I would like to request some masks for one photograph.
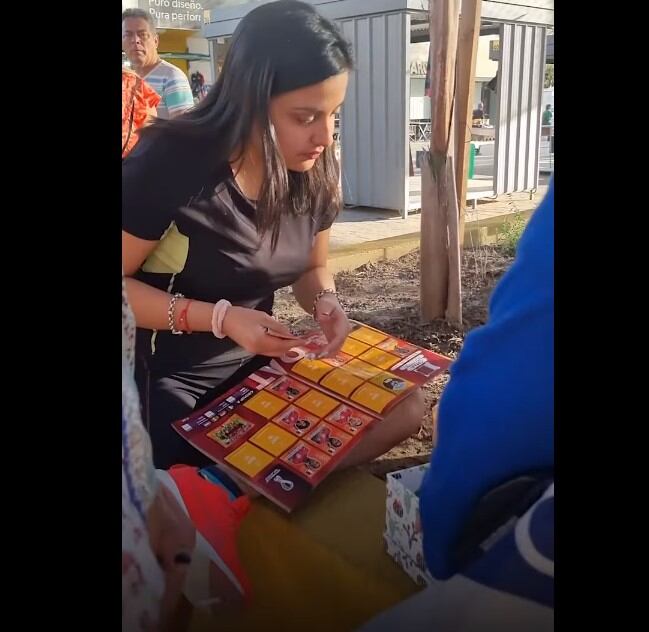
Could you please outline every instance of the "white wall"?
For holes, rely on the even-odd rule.
[[[500,39],[498,35],[486,35],[479,38],[475,74],[476,79],[484,80],[488,81],[496,75],[498,68],[498,62],[489,59],[489,42]],[[429,42],[421,42],[417,43],[411,43],[409,47],[409,65],[411,61],[427,61],[429,53]]]
[[[197,71],[202,74],[208,87],[212,85],[215,81],[213,64],[212,60],[189,61],[189,68],[189,75]],[[210,45],[207,39],[200,37],[188,37],[187,42],[188,52],[198,54],[211,54],[210,49]]]
[[[498,35],[485,35],[479,37],[476,61],[475,77],[481,79],[486,79],[487,81],[496,76],[498,68],[498,62],[489,59],[489,42],[500,39]]]
[[[481,100],[482,85],[492,79],[496,74],[498,67],[498,62],[489,60],[489,41],[498,39],[498,35],[480,36],[476,64],[475,82],[472,106],[473,109]],[[415,88],[423,79],[417,76],[410,76],[411,86],[410,109],[410,119],[430,119],[430,99]],[[427,62],[430,44],[426,42],[410,43],[409,49],[408,72],[410,71],[410,64],[414,61]]]
[[[482,90],[483,82],[477,81],[476,80],[474,88],[474,95],[472,104],[472,109],[476,109],[476,107],[482,100]]]
[[[431,119],[431,105],[429,97],[411,97],[410,102],[410,120],[421,119]]]
[[[417,43],[411,43],[409,46],[409,63],[412,61],[427,61],[429,53],[429,42],[421,42]]]
[[[550,104],[554,110],[554,87],[549,88],[545,88],[543,92],[542,101],[542,111],[546,110],[546,105]]]

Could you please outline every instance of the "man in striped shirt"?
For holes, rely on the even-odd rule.
[[[161,59],[158,54],[159,38],[151,15],[142,9],[126,9],[122,14],[122,45],[134,71],[152,87],[161,96],[161,101],[157,109],[157,117],[167,119],[172,118],[183,112],[194,105],[193,97],[187,77],[179,68]]]

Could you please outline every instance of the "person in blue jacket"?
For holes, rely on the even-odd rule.
[[[381,615],[362,628],[363,632],[397,629],[466,632],[494,630],[544,631],[553,629],[554,578],[554,182],[530,221],[518,244],[515,261],[495,289],[490,301],[488,322],[468,335],[458,359],[450,369],[451,377],[439,404],[437,440],[428,469],[419,492],[424,554],[428,569],[435,580],[426,590]],[[493,516],[495,505],[502,520],[493,522],[496,532],[482,531],[486,539],[474,541],[473,556],[467,554],[466,540],[471,538],[471,529],[480,534],[480,516]],[[523,479],[535,483],[508,495],[494,496],[494,492]]]
[[[530,220],[519,242],[515,260],[494,291],[490,301],[488,322],[468,335],[457,361],[450,368],[450,380],[441,399],[438,413],[437,444],[420,491],[422,525],[424,532],[424,552],[427,565],[433,576],[445,580],[458,570],[453,554],[460,534],[483,496],[498,485],[521,475],[554,467],[554,187],[551,181],[547,195]]]

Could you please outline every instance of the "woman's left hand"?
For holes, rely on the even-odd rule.
[[[317,357],[333,357],[340,349],[351,330],[351,325],[348,318],[335,295],[327,293],[322,296],[317,302],[315,310],[315,318],[320,326],[328,341],[328,343],[317,353]]]
[[[196,530],[193,524],[172,493],[164,484],[160,483],[157,492],[149,509],[147,519],[147,524],[150,546],[160,565],[165,576],[165,589],[161,605],[161,621],[166,622],[171,621],[180,602],[188,569],[191,562],[191,556],[194,550],[196,541]],[[162,629],[167,629],[165,624]]]

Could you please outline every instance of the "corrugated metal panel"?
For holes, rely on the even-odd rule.
[[[410,16],[404,13],[369,16],[340,21],[344,35],[352,43],[357,67],[351,75],[346,99],[341,115],[343,186],[344,199],[347,204],[388,208],[407,213],[409,192],[407,174],[409,85],[407,72]]]
[[[425,4],[425,11],[428,7],[428,0],[305,0],[310,4],[314,5],[322,15],[332,20],[345,20],[361,16],[374,15],[404,11],[414,8],[421,9]],[[276,0],[254,0],[233,5],[220,5],[210,9],[209,22],[203,25],[203,37],[210,38],[227,36],[231,35],[242,17],[255,7]]]
[[[545,27],[516,24],[501,24],[501,57],[498,75],[498,129],[496,137],[494,176],[495,193],[499,194],[536,189],[538,185],[539,151],[543,81],[545,65],[545,53],[546,31]]]

